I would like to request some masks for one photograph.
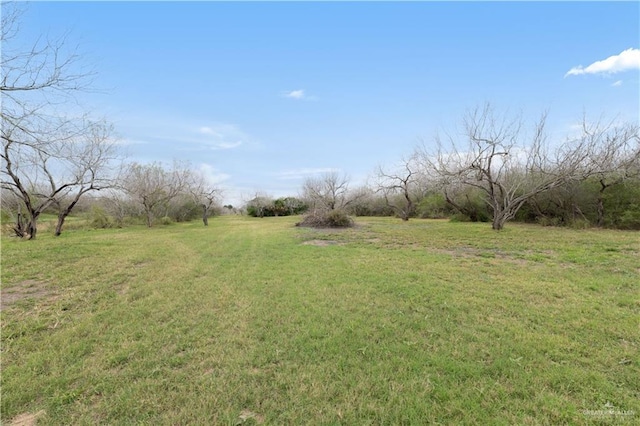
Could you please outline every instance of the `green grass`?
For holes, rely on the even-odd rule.
[[[43,231],[32,243],[2,237],[2,295],[24,291],[2,311],[2,419],[9,420],[20,414],[41,412],[37,424],[342,424],[346,425],[381,424],[632,424],[640,420],[640,290],[640,233],[617,231],[563,229],[512,224],[497,234],[488,225],[415,219],[407,223],[385,218],[359,218],[355,230],[327,231],[294,228],[295,218],[214,217],[207,228],[196,222],[149,229],[138,227],[116,230],[73,230],[55,239]]]

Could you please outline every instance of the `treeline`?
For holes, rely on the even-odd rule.
[[[91,187],[82,181],[72,184],[58,184],[52,172],[50,182],[36,180],[26,174],[20,182],[31,182],[19,192],[15,183],[9,182],[2,188],[2,215],[3,223],[11,222],[14,235],[31,239],[35,238],[38,218],[43,214],[52,214],[56,216],[55,236],[61,235],[66,218],[72,213],[85,215],[92,226],[99,228],[120,227],[136,223],[144,223],[149,227],[159,223],[183,222],[200,218],[207,227],[209,216],[235,211],[232,206],[220,207],[221,190],[210,182],[202,173],[191,167],[189,163],[177,162],[170,168],[159,163],[141,164],[135,162],[122,165],[113,173],[109,174],[105,172],[100,174],[101,187]]]
[[[627,179],[602,191],[601,182],[592,177],[583,181],[565,184],[536,195],[525,202],[512,220],[516,222],[533,223],[545,226],[563,226],[578,228],[600,227],[631,230],[640,230],[640,179],[636,177]],[[409,192],[414,206],[408,210],[408,218],[439,219],[447,219],[460,222],[492,222],[493,212],[482,190],[475,188],[462,189],[454,193],[445,194],[442,190],[416,187]],[[351,204],[337,209],[351,216],[373,216],[402,218],[405,212],[397,206],[406,205],[406,198],[401,194],[383,195],[373,187],[357,188],[350,196],[354,199]],[[254,217],[281,216],[307,213],[312,201],[288,197],[295,199],[307,208],[294,212],[271,208],[278,201],[262,195],[259,200],[253,199],[246,205],[246,213]],[[259,206],[266,206],[262,211]]]
[[[462,119],[461,130],[425,143],[394,164],[377,167],[367,185],[353,189],[347,176],[336,172],[307,179],[300,189],[300,195],[275,199],[257,195],[245,205],[247,214],[258,217],[304,214],[301,226],[350,226],[352,216],[396,216],[405,221],[417,217],[490,222],[493,229],[499,230],[512,220],[559,226],[640,229],[640,139],[638,122],[590,122],[584,117],[579,135],[549,143],[545,116],[530,124],[520,117],[497,113],[489,104],[468,112]],[[66,219],[72,212],[90,214],[90,222],[99,227],[122,226],[139,220],[149,225],[200,218],[206,227],[211,214],[240,211],[228,205],[220,208],[221,190],[190,164],[177,162],[170,167],[160,164],[123,163],[114,127],[103,118],[93,118],[81,111],[62,111],[58,105],[75,105],[74,92],[90,88],[91,74],[83,74],[74,53],[65,54],[64,38],[59,43],[38,40],[29,48],[11,43],[19,30],[20,11],[12,2],[3,7],[1,40],[3,51],[0,120],[0,176],[3,224],[9,223],[14,234],[25,239],[36,239],[39,217],[48,213],[56,215],[55,235],[61,235]]]
[[[258,195],[245,204],[244,210],[249,215],[253,217],[272,217],[298,215],[306,212],[309,207],[305,201],[295,197],[284,197],[273,199],[267,196]]]
[[[583,228],[593,226],[623,229],[640,229],[640,134],[638,123],[610,122],[590,122],[584,117],[580,133],[560,143],[549,144],[546,129],[546,114],[534,123],[527,123],[518,116],[500,115],[488,104],[470,111],[463,118],[462,136],[443,140],[438,137],[430,144],[417,147],[412,154],[391,165],[378,167],[367,187],[350,190],[348,177],[332,173],[306,180],[301,191],[311,210],[307,217],[311,226],[325,226],[333,222],[325,220],[339,211],[347,215],[394,215],[406,221],[413,217],[434,218],[449,218],[460,221],[490,222],[493,229],[501,230],[509,220]]]

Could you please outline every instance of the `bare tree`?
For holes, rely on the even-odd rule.
[[[550,155],[545,133],[546,113],[537,121],[528,133],[524,128],[524,124],[521,118],[499,117],[488,103],[482,108],[477,108],[466,115],[463,122],[467,145],[461,150],[452,138],[448,147],[444,148],[439,138],[437,151],[434,155],[424,149],[420,158],[449,186],[470,186],[478,188],[485,194],[485,199],[492,211],[492,229],[501,230],[507,221],[513,218],[523,204],[535,195],[560,185],[564,182],[584,176],[586,161],[589,157],[590,146],[582,140],[570,141]]]
[[[3,119],[2,140],[2,187],[11,191],[22,200],[28,217],[26,222],[16,223],[16,234],[31,239],[36,238],[38,217],[50,205],[58,206],[59,212],[55,234],[60,235],[64,221],[84,194],[88,192],[102,189],[112,185],[111,165],[118,155],[110,126],[104,123],[94,123],[81,120],[77,123],[73,120],[59,119],[57,129],[51,129],[51,123],[40,123],[48,126],[43,130],[11,125]]]
[[[146,219],[147,226],[151,227],[156,216],[160,208],[164,206],[187,188],[188,183],[191,178],[191,171],[186,167],[175,161],[172,170],[165,169],[160,163],[153,163],[145,165],[137,163],[133,163],[128,166],[124,174],[121,185],[124,190],[138,203],[142,206]]]
[[[194,173],[189,184],[189,191],[194,200],[202,209],[202,218],[204,226],[208,226],[208,219],[211,213],[212,208],[215,206],[221,194],[221,189],[207,181],[206,177],[202,174]]]
[[[303,185],[303,197],[308,200],[313,210],[328,210],[328,211],[345,208],[354,201],[354,197],[350,197],[349,188],[349,179],[346,175],[335,172],[328,172],[316,178],[308,178]]]
[[[79,62],[80,56],[75,48],[69,48],[69,44],[66,39],[66,35],[54,40],[40,38],[33,43],[30,49],[14,49],[11,42],[19,32],[19,22],[24,10],[15,2],[3,2],[1,23],[2,27],[0,36],[2,44],[2,75],[0,86],[3,95],[19,104],[24,105],[25,101],[23,97],[14,97],[11,92],[40,91],[45,90],[51,93],[56,92],[64,98],[68,96],[69,92],[81,90],[88,88],[91,82],[89,78],[93,73],[81,67]],[[47,105],[52,100],[49,99],[39,105]],[[31,103],[37,99],[30,99]]]
[[[2,4],[2,75],[0,79],[0,93],[2,97],[2,106],[0,111],[2,150],[0,157],[2,161],[1,180],[2,187],[11,191],[22,200],[27,214],[25,222],[19,213],[15,230],[18,235],[34,239],[37,233],[37,219],[45,209],[76,190],[78,198],[87,191],[97,189],[103,167],[113,152],[108,146],[108,137],[96,138],[100,125],[85,118],[66,117],[58,112],[58,105],[70,100],[73,92],[86,88],[91,74],[80,67],[78,61],[79,57],[75,51],[67,51],[65,38],[54,41],[36,41],[29,50],[15,50],[11,42],[18,33],[21,10],[14,4]],[[57,232],[61,230],[65,218],[77,202],[75,195],[76,201],[62,209]]]
[[[395,171],[387,171],[380,165],[376,172],[377,181],[376,185],[377,191],[382,193],[388,206],[392,208],[403,221],[408,221],[415,209],[415,200],[416,199],[420,181],[419,166],[416,157],[416,153],[408,158],[403,158]]]
[[[605,214],[604,203],[605,191],[630,179],[640,176],[640,130],[637,124],[626,123],[621,125],[616,125],[612,122],[604,125],[600,122],[590,124],[583,118],[582,140],[590,146],[590,164],[589,171],[599,183],[599,189],[596,202],[597,206],[597,225],[603,227]]]
[[[53,202],[58,208],[58,214],[55,235],[60,236],[65,220],[85,193],[113,187],[117,181],[114,172],[118,155],[117,146],[112,136],[113,132],[112,126],[104,123],[94,123],[86,127],[86,134],[82,134],[78,139],[64,144],[58,157],[62,159],[67,169],[67,177],[66,181],[71,183],[66,191],[55,191],[60,184],[56,184],[56,178],[60,183],[61,174],[55,175],[47,166],[47,162],[42,161],[42,169],[48,179],[52,193],[56,192]]]

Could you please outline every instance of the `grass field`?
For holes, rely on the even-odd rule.
[[[115,230],[73,230],[55,238],[42,231],[32,243],[2,236],[2,424],[31,415],[40,424],[204,425],[275,424],[351,425],[442,424],[512,425],[561,424],[640,424],[640,234],[636,232],[564,229],[512,224],[497,234],[488,224],[450,223],[445,221],[357,218],[358,228],[340,231],[302,229],[292,226],[299,218],[253,218],[225,216],[211,219],[208,229],[196,222],[148,229],[137,227]]]

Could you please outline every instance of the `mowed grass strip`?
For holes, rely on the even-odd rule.
[[[38,424],[548,424],[635,423],[640,417],[639,321],[640,235],[633,232],[559,229],[513,224],[497,234],[486,224],[451,223],[443,221],[359,218],[355,229],[336,231],[294,228],[295,218],[219,217],[206,228],[196,222],[157,228],[67,232],[57,239],[44,234],[30,243],[2,237],[2,296],[27,285],[35,288],[33,298],[25,291],[2,310],[2,422],[30,413],[38,413]]]

